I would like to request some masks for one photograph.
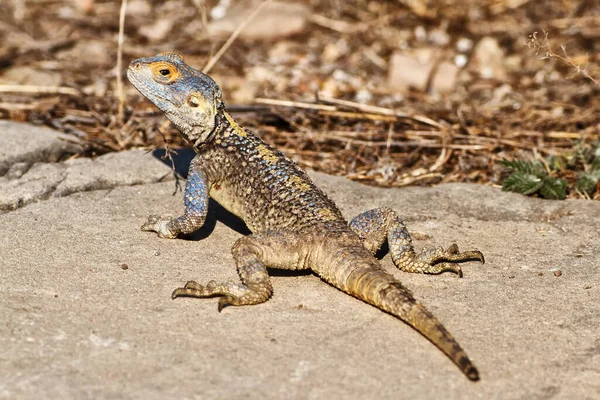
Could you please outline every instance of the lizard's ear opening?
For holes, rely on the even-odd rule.
[[[200,106],[200,101],[197,96],[192,94],[186,98],[186,102],[189,107],[191,107],[196,108]]]
[[[205,97],[200,92],[196,92],[190,94],[186,97],[185,102],[187,106],[193,109],[193,112],[197,119],[195,120],[202,121],[204,125],[211,125],[215,124],[211,121],[214,117],[216,113],[216,105],[214,102],[206,101]]]
[[[207,99],[203,93],[200,91],[191,93],[185,98],[185,106],[189,108],[185,111],[192,121],[189,125],[185,127],[181,130],[185,138],[196,146],[208,141],[213,137],[215,128],[217,122],[216,118],[218,107],[218,103],[211,99]]]

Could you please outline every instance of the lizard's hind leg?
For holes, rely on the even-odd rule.
[[[409,232],[397,213],[388,207],[382,207],[364,212],[353,219],[350,223],[350,228],[363,239],[365,247],[375,253],[387,239],[389,250],[393,263],[400,269],[407,272],[438,274],[448,271],[457,273],[462,278],[462,270],[457,263],[469,261],[479,261],[484,263],[484,255],[479,251],[472,251],[460,252],[457,245],[453,244],[446,249],[440,247],[422,250],[419,254],[415,252]]]
[[[232,253],[236,263],[241,282],[235,282],[231,281],[221,284],[211,281],[204,285],[199,284],[194,281],[190,281],[182,288],[175,289],[172,295],[173,300],[177,297],[194,297],[201,298],[221,296],[218,306],[219,311],[230,305],[237,306],[258,304],[267,301],[271,296],[273,290],[267,270],[267,266],[288,269],[304,269],[304,257],[300,254],[301,248],[298,235],[291,232],[271,232],[269,233],[252,235],[243,237],[236,241],[232,248]]]

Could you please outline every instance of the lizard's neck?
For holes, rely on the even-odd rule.
[[[215,117],[215,124],[211,130],[207,130],[197,135],[195,140],[191,143],[193,148],[196,152],[200,151],[208,145],[212,144],[216,140],[224,136],[229,128],[230,123],[229,120],[233,121],[233,120],[226,111],[218,111]]]
[[[223,134],[231,133],[236,134],[240,136],[245,136],[247,135],[243,128],[239,126],[229,113],[225,109],[220,114],[224,120],[223,125],[224,129],[222,130]]]
[[[212,131],[201,137],[193,144],[193,148],[198,152],[210,145],[219,143],[231,135],[235,135],[246,138],[249,135],[233,118],[226,110],[218,111],[218,113],[215,118],[215,125]]]

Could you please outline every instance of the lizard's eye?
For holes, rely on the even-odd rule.
[[[175,81],[180,75],[176,67],[169,63],[163,62],[156,62],[150,66],[154,80],[160,83],[165,84],[169,84]]]

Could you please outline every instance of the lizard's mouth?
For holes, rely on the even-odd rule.
[[[142,74],[141,69],[141,65],[139,62],[133,61],[130,65],[127,71],[127,78],[136,89],[144,96],[150,100],[161,110],[165,111],[167,107],[164,104],[165,102],[175,106],[179,106],[179,104],[175,102],[175,98],[171,98],[163,94],[159,87],[156,85],[149,84],[148,82],[154,82],[139,76]]]

